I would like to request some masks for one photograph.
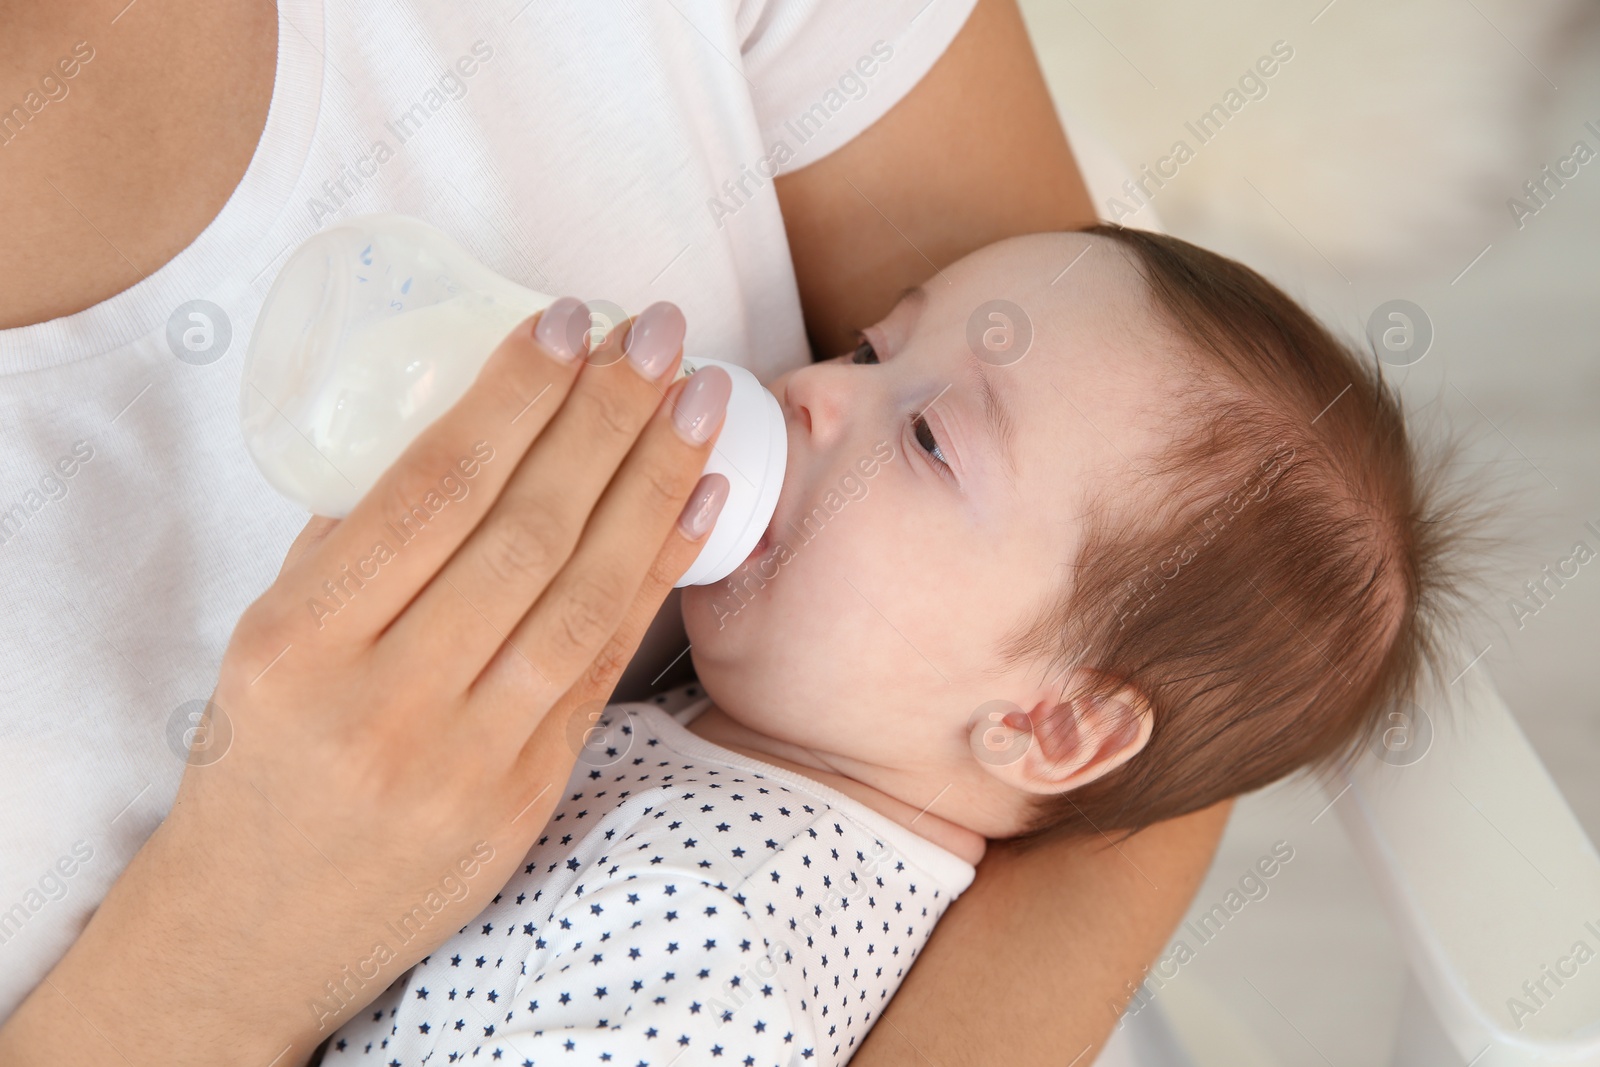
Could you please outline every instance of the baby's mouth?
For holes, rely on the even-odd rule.
[[[777,512],[782,505],[786,495],[785,486],[780,486],[780,494],[772,515],[760,538],[756,543],[746,558],[746,562],[756,559],[767,553],[774,543],[774,531],[779,523]]]
[[[783,410],[787,440],[787,451],[788,459],[779,488],[779,495],[768,523],[761,536],[746,557],[746,563],[763,556],[770,551],[774,543],[774,531],[779,525],[778,512],[791,493],[791,480],[795,474],[796,438],[794,421],[789,411],[785,393],[780,395],[780,404]]]
[[[747,559],[748,560],[756,558],[764,554],[770,546],[772,534],[772,522],[767,527],[760,538],[752,549]]]

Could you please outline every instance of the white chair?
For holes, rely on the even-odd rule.
[[[1375,885],[1411,973],[1391,1062],[1397,1067],[1574,1067],[1600,1064],[1600,857],[1490,682],[1474,669],[1424,707],[1395,717],[1387,748],[1364,756],[1352,777],[1329,791],[1329,800]],[[1097,1062],[1104,1067],[1193,1067],[1182,1035],[1153,998],[1119,1028]]]

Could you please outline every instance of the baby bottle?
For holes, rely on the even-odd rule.
[[[351,218],[310,237],[284,264],[262,305],[243,364],[240,421],[249,455],[275,489],[315,514],[342,519],[420,432],[460,399],[494,348],[514,326],[556,299],[515,284],[482,265],[447,235],[413,217],[384,213]],[[725,362],[684,355],[678,378],[710,365],[722,367],[733,380],[725,421],[703,473],[719,472],[729,480],[728,497],[703,548],[676,586],[711,584],[728,576],[744,561],[771,521],[781,486],[788,452],[785,424],[778,401],[747,369]]]

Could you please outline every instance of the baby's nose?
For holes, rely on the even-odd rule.
[[[783,382],[779,397],[786,419],[804,433],[814,437],[830,435],[845,421],[852,384],[843,367],[829,363],[813,364],[794,373]]]

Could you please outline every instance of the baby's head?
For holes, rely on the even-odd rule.
[[[1276,288],[1246,267],[1173,238],[1101,226],[1092,231],[1017,237],[974,252],[904,297],[852,353],[796,370],[771,383],[788,419],[789,464],[768,543],[722,584],[685,589],[682,608],[700,682],[725,714],[760,733],[810,750],[832,768],[921,808],[940,795],[935,812],[990,837],[1137,829],[1356,752],[1394,698],[1407,695],[1436,655],[1429,624],[1445,539],[1395,397],[1373,369]]]

